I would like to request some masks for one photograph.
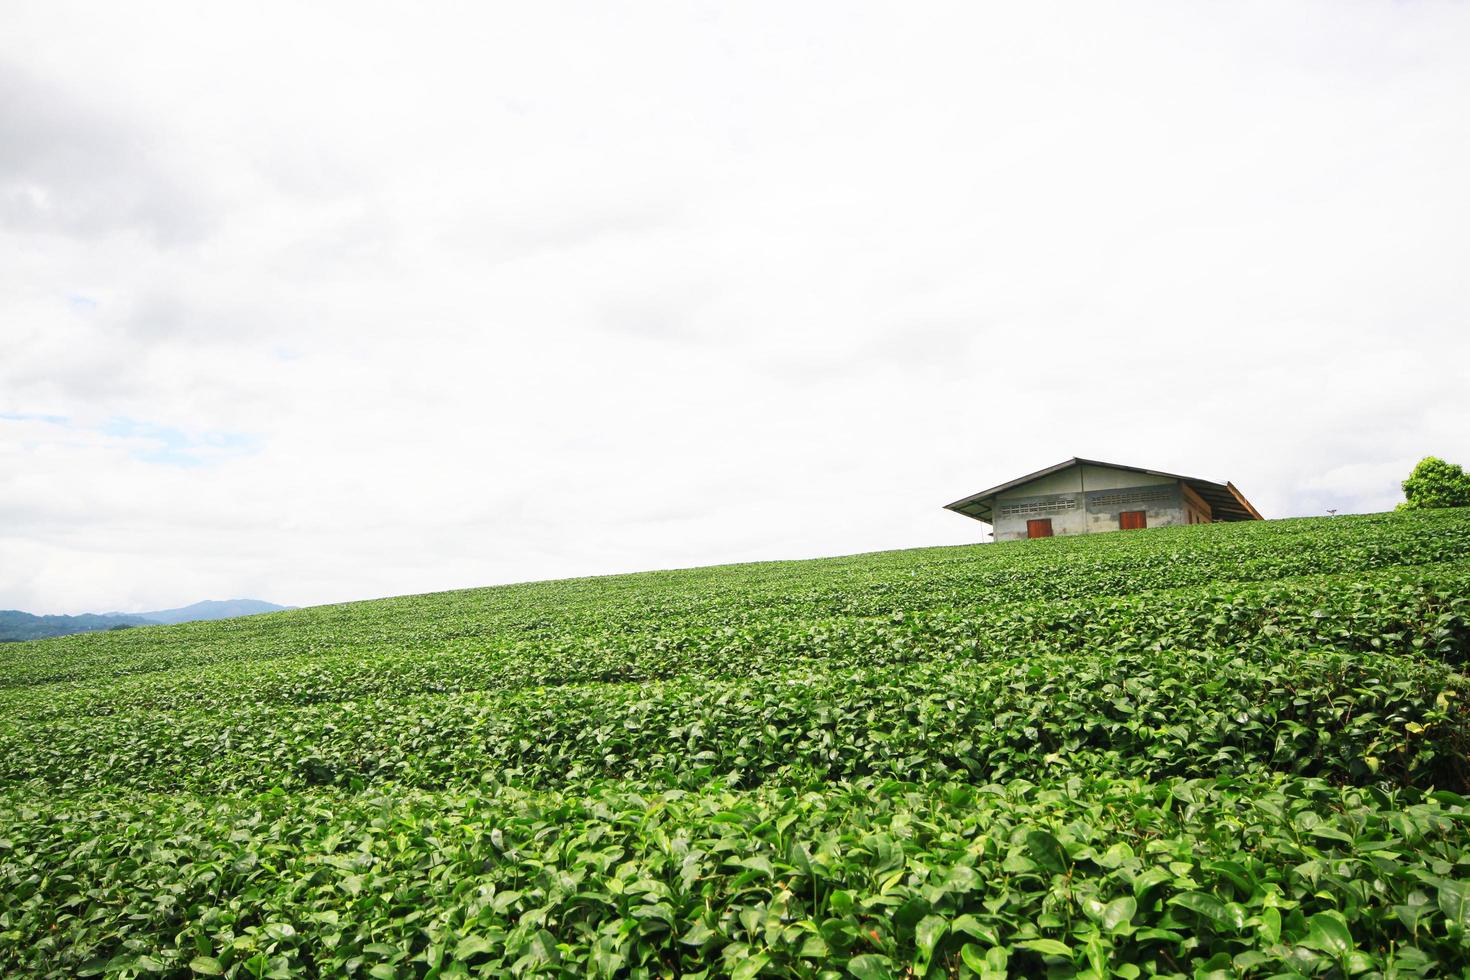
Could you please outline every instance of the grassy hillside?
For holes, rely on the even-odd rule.
[[[1470,511],[1446,511],[1214,526],[529,584],[17,644],[0,651],[0,973],[271,976],[728,975],[1387,976],[1456,974],[1470,963],[1470,689]]]

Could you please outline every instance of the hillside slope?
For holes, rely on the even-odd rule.
[[[460,976],[534,971],[578,975],[1102,975],[1440,974],[1465,967],[1470,911],[1470,714],[1470,511],[1447,511],[1212,526],[551,582],[305,609],[263,617],[70,637],[0,648],[0,973]]]

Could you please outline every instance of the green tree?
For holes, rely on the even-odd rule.
[[[1398,509],[1410,509],[1470,506],[1470,475],[1458,464],[1451,464],[1442,459],[1431,456],[1420,461],[1402,485],[1407,500],[1398,505]]]

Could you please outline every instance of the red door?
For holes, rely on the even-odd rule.
[[[1027,538],[1033,538],[1049,537],[1053,536],[1052,521],[1049,517],[1042,519],[1032,519],[1027,521]]]
[[[1140,510],[1136,511],[1126,511],[1120,512],[1120,528],[1125,530],[1130,529],[1145,529],[1147,526],[1146,515],[1146,511]]]

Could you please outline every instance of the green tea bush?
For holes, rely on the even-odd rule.
[[[11,645],[0,651],[0,973],[29,976],[432,977],[485,976],[1442,976],[1470,968],[1470,678],[1470,512],[1424,510],[1362,517],[1238,524],[529,584]]]
[[[1068,779],[1043,786],[1017,780],[1000,785],[874,781],[740,791],[713,782],[694,792],[602,784],[544,796],[513,789],[452,794],[275,792],[244,799],[80,793],[61,800],[13,793],[0,799],[0,821],[13,828],[0,853],[6,937],[25,937],[24,962],[34,975],[489,976],[540,973],[600,976],[1184,975],[1443,975],[1463,967],[1470,906],[1467,801],[1446,791],[1417,798],[1290,777],[1253,780]]]

